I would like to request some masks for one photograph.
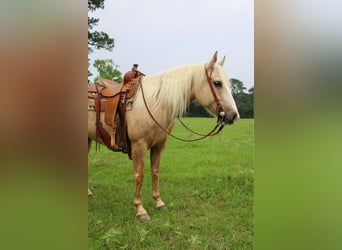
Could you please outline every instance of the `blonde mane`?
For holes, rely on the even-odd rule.
[[[173,119],[182,114],[189,104],[192,92],[199,88],[205,76],[205,62],[200,64],[197,64],[181,66],[150,76],[144,77],[143,84],[145,96],[151,101],[151,109],[156,110],[160,108],[166,112],[164,117],[169,117]]]

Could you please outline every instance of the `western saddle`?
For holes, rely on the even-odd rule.
[[[95,84],[88,85],[88,98],[93,99],[94,104],[89,104],[88,111],[96,111],[96,142],[98,142],[100,138],[104,144],[112,151],[120,151],[128,154],[129,159],[131,159],[131,144],[127,132],[126,111],[131,109],[134,101],[134,98],[139,87],[141,79],[144,74],[138,71],[130,71],[125,74],[123,83],[121,84],[117,82],[102,78]],[[104,113],[104,122],[111,128],[109,134],[103,127],[100,118],[102,113]]]

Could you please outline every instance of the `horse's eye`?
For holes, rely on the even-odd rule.
[[[222,82],[220,81],[214,81],[213,83],[215,87],[220,88],[222,87]]]

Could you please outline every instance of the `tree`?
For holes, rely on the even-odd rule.
[[[240,81],[240,80],[233,78],[231,80],[230,78],[232,92],[233,96],[236,95],[243,93],[245,92],[243,91],[247,89],[243,86],[243,82]]]
[[[243,82],[237,79],[233,78],[231,80],[230,78],[232,94],[236,103],[241,118],[253,118],[254,116],[254,87],[250,88],[247,93],[245,93],[246,87],[244,87]]]
[[[189,117],[212,117],[212,115],[195,100],[191,102],[186,111],[184,115],[184,116]]]
[[[88,77],[92,76],[93,74],[90,72],[89,67],[90,63],[90,59],[88,57]],[[89,78],[88,81],[89,83]]]
[[[249,94],[254,94],[254,87],[251,87],[248,91]]]
[[[88,53],[92,52],[94,48],[97,49],[105,49],[111,51],[114,47],[114,39],[109,37],[110,36],[106,33],[101,31],[93,31],[94,26],[98,25],[99,19],[100,18],[95,18],[91,17],[90,18],[88,14]],[[103,9],[104,7],[104,1],[106,0],[88,0],[88,12],[93,12],[97,9]]]
[[[95,83],[99,78],[111,79],[109,80],[115,81],[121,83],[122,81],[122,74],[118,69],[119,66],[114,63],[113,60],[110,59],[102,60],[97,59],[93,64],[94,68],[96,68],[99,74],[98,75],[94,80]]]
[[[105,49],[111,51],[114,47],[114,39],[109,37],[110,36],[106,33],[101,31],[97,31],[93,30],[96,25],[98,24],[99,20],[99,18],[90,17],[89,12],[93,12],[97,9],[104,9],[104,1],[106,0],[88,0],[88,54],[92,52],[93,52],[94,49]],[[92,76],[93,75],[90,71],[89,69],[90,61],[89,57],[88,59],[88,77]],[[88,81],[89,83],[89,78]]]

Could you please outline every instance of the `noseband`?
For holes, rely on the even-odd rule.
[[[214,68],[210,73],[210,76],[207,69],[207,67],[205,67],[205,73],[207,80],[208,83],[213,96],[216,103],[216,108],[217,116],[218,118],[217,123],[223,124],[224,116],[225,116],[225,112],[217,96],[212,83],[211,80],[211,76],[213,72]]]

